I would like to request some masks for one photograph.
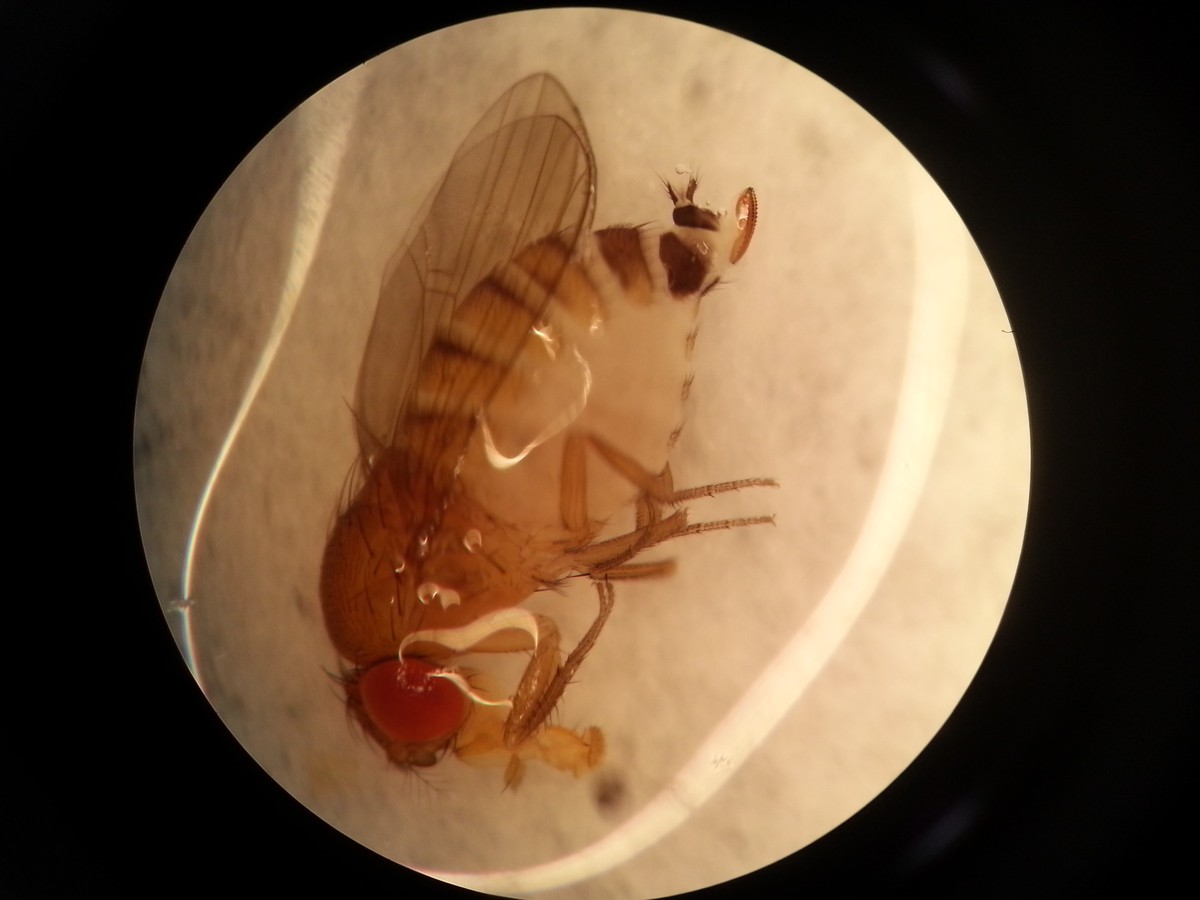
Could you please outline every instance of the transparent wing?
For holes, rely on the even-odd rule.
[[[519,81],[492,106],[463,142],[443,179],[426,202],[402,244],[385,268],[381,294],[360,371],[356,401],[362,472],[380,448],[414,440],[442,460],[455,442],[461,451],[479,413],[530,335],[513,329],[478,327],[470,333],[471,352],[498,365],[466,368],[456,377],[434,379],[432,399],[422,394],[422,408],[438,415],[423,415],[417,438],[404,432],[414,430],[413,398],[425,353],[446,328],[458,305],[477,282],[529,243],[554,234],[570,249],[590,230],[594,206],[595,165],[583,121],[560,82],[545,72]]]

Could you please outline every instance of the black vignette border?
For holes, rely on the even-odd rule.
[[[810,9],[780,14],[742,6],[710,19],[696,9],[686,15],[760,42],[823,76],[861,103],[909,146],[949,194],[979,242],[1008,307],[1029,393],[1035,457],[1030,525],[1012,603],[984,667],[958,711],[922,757],[875,803],[814,846],[713,895],[756,888],[901,888],[931,896],[1078,893],[1124,876],[1152,884],[1189,871],[1175,819],[1194,815],[1197,689],[1195,604],[1183,592],[1195,481],[1186,462],[1194,441],[1195,203],[1187,36],[1153,20],[1056,6],[1030,10],[965,10],[935,2],[898,9]],[[158,293],[191,226],[227,173],[270,127],[310,93],[358,62],[429,30],[503,8],[456,8],[385,20],[352,2],[315,19],[257,19],[206,5],[179,19],[117,3],[83,9],[16,3],[0,12],[5,113],[12,130],[3,153],[15,174],[17,316],[34,341],[62,337],[63,307],[37,298],[66,296],[72,324],[57,370],[68,378],[85,428],[68,431],[58,405],[32,398],[64,460],[78,459],[78,437],[100,453],[88,470],[99,476],[29,505],[41,533],[63,535],[60,510],[67,499],[90,511],[74,529],[68,594],[83,595],[84,615],[51,602],[18,614],[21,635],[66,634],[53,653],[86,664],[104,690],[78,698],[69,716],[43,698],[76,690],[77,666],[47,666],[45,640],[21,642],[21,671],[38,673],[40,690],[17,700],[24,727],[15,800],[26,826],[4,886],[20,897],[152,881],[165,865],[205,890],[260,876],[283,888],[342,883],[461,895],[384,861],[312,819],[245,756],[195,690],[167,635],[139,551],[128,456],[138,366]]]

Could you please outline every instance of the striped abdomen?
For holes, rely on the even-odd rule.
[[[749,189],[739,199],[738,216],[731,221],[692,204],[692,183],[677,204],[675,228],[615,226],[581,238],[575,254],[555,235],[532,243],[483,279],[468,293],[426,353],[402,434],[404,444],[442,477],[458,477],[471,498],[493,514],[529,532],[559,528],[563,445],[569,434],[589,434],[607,442],[651,472],[661,472],[681,425],[700,297],[717,283],[726,264],[739,258],[753,227],[756,200]],[[590,458],[587,467],[589,517],[598,525],[633,500],[637,489],[602,460]],[[442,437],[431,441],[430,427]]]

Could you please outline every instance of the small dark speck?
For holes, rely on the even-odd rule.
[[[595,781],[593,788],[597,809],[603,814],[614,815],[626,806],[628,795],[627,787],[624,779],[618,774],[611,772],[601,774]]]
[[[688,84],[686,95],[686,101],[690,108],[703,108],[707,105],[712,94],[711,84],[706,80],[701,78],[695,78]]]

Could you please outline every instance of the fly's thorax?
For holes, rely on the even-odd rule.
[[[449,498],[436,531],[431,535],[428,553],[414,560],[409,585],[411,593],[406,603],[410,611],[405,623],[407,633],[435,629],[451,629],[465,626],[495,611],[515,606],[558,576],[551,563],[561,552],[557,547],[544,547],[537,537],[508,522],[479,503],[461,482]]]
[[[397,595],[397,568],[403,569],[404,548],[408,534],[398,535],[390,520],[397,519],[387,491],[383,491],[373,472],[350,505],[338,518],[327,542],[322,562],[319,592],[327,631],[340,656],[355,666],[369,664],[387,655],[389,644],[399,639],[395,637],[399,622],[394,599]]]
[[[543,567],[530,563],[527,537],[474,502],[458,484],[440,494],[430,492],[430,483],[402,452],[392,448],[377,458],[357,496],[339,517],[328,540],[322,564],[320,594],[327,631],[340,655],[356,666],[369,665],[395,655],[402,639],[421,629],[458,627],[492,611],[515,605],[543,585]]]

